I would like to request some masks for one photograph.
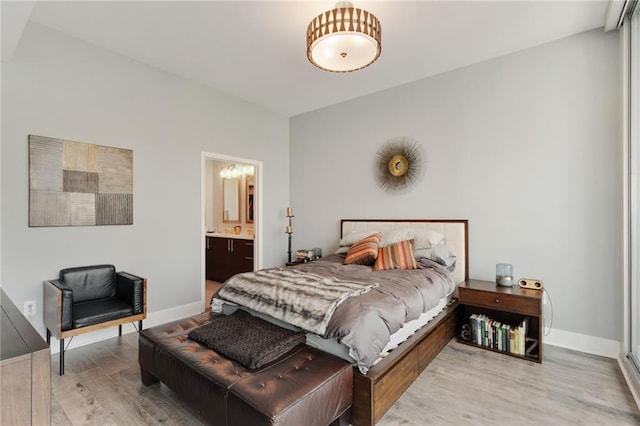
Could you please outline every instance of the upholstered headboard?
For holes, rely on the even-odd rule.
[[[367,231],[384,233],[396,229],[406,228],[429,229],[444,235],[447,248],[457,257],[454,273],[456,283],[460,283],[468,279],[468,220],[442,220],[420,219],[411,220],[399,219],[343,219],[341,222],[341,237],[350,232],[359,231]]]

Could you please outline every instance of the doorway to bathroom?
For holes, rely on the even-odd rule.
[[[202,224],[201,251],[202,298],[205,311],[209,310],[212,296],[227,278],[238,273],[256,270],[261,267],[261,220],[262,216],[260,196],[262,163],[258,161],[212,153],[203,152],[201,170],[201,220]]]

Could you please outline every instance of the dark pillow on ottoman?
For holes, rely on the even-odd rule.
[[[233,314],[226,316],[220,316],[210,323],[192,330],[189,334],[189,338],[204,345],[250,369],[255,369],[277,359],[299,345],[305,343],[306,339],[305,333],[292,331],[275,325],[251,315],[241,310],[236,310]]]

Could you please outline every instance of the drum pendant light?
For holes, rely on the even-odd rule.
[[[312,64],[321,69],[332,72],[351,72],[367,67],[377,60],[381,52],[381,26],[379,20],[371,13],[365,10],[353,7],[352,2],[344,1],[336,4],[335,8],[319,15],[310,22],[307,29],[307,57]]]

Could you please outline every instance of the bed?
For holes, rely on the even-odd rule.
[[[455,334],[457,302],[452,296],[456,285],[468,279],[468,222],[464,220],[390,220],[346,219],[341,221],[341,242],[347,240],[349,235],[360,237],[367,234],[380,233],[384,235],[401,234],[405,231],[414,230],[424,230],[443,237],[439,244],[444,245],[455,257],[455,266],[450,275],[454,287],[441,294],[427,316],[421,315],[420,321],[416,318],[410,318],[415,330],[397,330],[398,327],[392,327],[390,339],[397,334],[404,334],[405,340],[390,346],[395,348],[372,360],[370,355],[366,355],[364,360],[354,359],[353,400],[351,411],[351,423],[355,425],[374,425],[435,357]],[[348,339],[341,335],[336,340],[329,331],[320,338],[308,340],[307,344],[338,355],[346,359],[344,355],[339,353],[342,341]],[[350,305],[371,299],[371,294],[382,291],[378,288],[368,288],[360,295],[347,299],[338,306],[334,315],[339,315],[340,309],[348,311]],[[331,264],[316,262],[295,268],[313,272],[321,267],[332,268]],[[354,348],[347,344],[346,353],[353,356]],[[287,326],[287,318],[282,318],[279,324]],[[429,266],[429,260],[422,264],[426,270]],[[334,327],[330,321],[327,327],[330,331]],[[225,303],[224,309],[235,309],[229,307],[229,303]],[[361,281],[362,275],[357,275],[356,281]],[[224,294],[225,285],[219,295]],[[450,264],[447,269],[452,269]]]
[[[371,425],[375,424],[455,335],[458,303],[454,300],[426,325],[406,340],[364,374],[358,371],[354,372],[354,387],[351,423],[355,425]],[[383,232],[394,228],[419,226],[441,232],[445,237],[445,244],[457,257],[454,279],[458,285],[468,279],[468,220],[367,220],[341,220],[341,236],[355,230],[379,230]]]

